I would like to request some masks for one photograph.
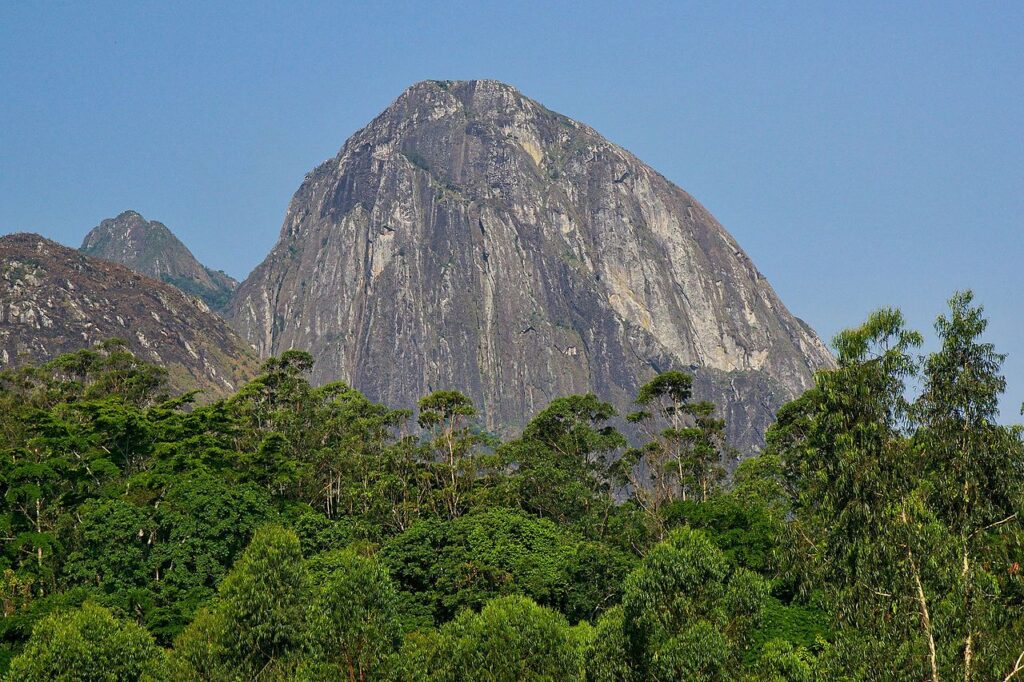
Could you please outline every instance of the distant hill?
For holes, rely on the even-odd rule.
[[[148,221],[135,211],[126,211],[114,218],[104,220],[86,235],[80,250],[88,255],[122,264],[137,272],[173,285],[189,294],[200,297],[213,309],[220,310],[225,306],[238,283],[225,273],[208,268],[201,264],[181,241],[162,222]]]
[[[41,361],[115,337],[123,338],[138,357],[168,368],[172,386],[178,390],[203,389],[210,396],[221,396],[234,391],[248,378],[254,375],[258,361],[251,349],[201,300],[184,294],[181,290],[132,271],[125,266],[91,257],[34,234],[21,233],[0,237],[0,368],[12,367],[27,359]]]
[[[550,110],[502,82],[482,81],[429,81],[416,84],[344,144],[337,156],[310,172],[293,197],[275,248],[236,291],[226,316],[265,356],[300,347],[314,354],[316,381],[344,380],[374,399],[400,408],[435,389],[464,390],[482,410],[485,425],[492,430],[515,429],[557,396],[591,391],[628,413],[639,386],[660,371],[679,369],[695,375],[695,397],[715,401],[728,421],[730,441],[748,454],[758,449],[778,407],[812,385],[812,372],[835,363],[816,333],[791,314],[739,245],[701,204],[641,161],[585,125]]]

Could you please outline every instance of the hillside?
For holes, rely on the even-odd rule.
[[[233,391],[256,370],[256,357],[243,341],[202,301],[115,263],[93,258],[33,234],[21,233],[0,237],[0,367],[9,367],[29,361],[40,361],[115,337],[126,340],[130,349],[141,358],[167,368],[174,388],[181,390],[199,388],[216,397]]]

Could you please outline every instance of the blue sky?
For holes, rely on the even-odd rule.
[[[550,108],[579,119],[639,156],[701,200],[737,238],[791,309],[828,338],[881,305],[900,306],[914,326],[927,332],[953,289],[972,287],[992,318],[989,338],[1010,355],[1005,369],[1010,383],[1003,416],[1015,419],[1024,394],[1024,3],[527,3],[418,3],[0,3],[0,232],[35,231],[75,247],[97,222],[130,207],[171,227],[205,263],[241,278],[262,259],[276,238],[289,198],[307,173],[412,83],[424,79],[494,78],[509,82]]]

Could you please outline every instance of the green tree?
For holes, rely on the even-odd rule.
[[[655,546],[626,580],[623,597],[623,625],[629,659],[639,679],[673,679],[724,680],[739,676],[752,631],[758,626],[768,592],[768,582],[746,569],[731,567],[723,555],[703,532],[682,528],[673,532],[668,540]]]
[[[569,565],[573,556],[574,542],[553,523],[508,510],[497,509],[472,514],[450,521],[428,520],[417,523],[411,529],[387,542],[382,551],[382,557],[396,582],[420,612],[441,624],[466,608],[479,608],[492,597],[509,594],[523,594],[547,606],[565,601]]]
[[[429,432],[429,439],[427,444],[429,468],[434,474],[434,487],[438,514],[449,519],[454,519],[466,511],[468,494],[480,475],[480,456],[477,447],[484,442],[484,438],[472,430],[468,422],[477,412],[470,399],[458,391],[443,390],[434,392],[418,401],[419,414],[418,425]]]
[[[428,520],[417,523],[408,531],[386,542],[380,555],[409,603],[409,610],[432,622],[443,623],[465,608],[478,609],[492,597],[520,593],[543,605],[560,609],[573,620],[589,618],[619,601],[622,580],[632,565],[631,557],[600,543],[584,541],[549,521],[510,510],[494,509],[470,514],[451,521]]]
[[[215,682],[237,679],[239,675],[233,667],[233,662],[228,644],[230,626],[222,611],[215,607],[200,609],[193,620],[174,641],[174,647],[168,658],[169,679],[185,682]]]
[[[181,475],[173,478],[153,502],[153,514],[157,529],[149,557],[148,571],[152,578],[152,586],[159,594],[159,605],[147,618],[148,625],[162,638],[168,639],[176,635],[199,607],[210,599],[229,570],[249,543],[257,527],[277,519],[267,491],[254,483],[233,485],[222,477],[201,471],[193,475]]]
[[[309,605],[309,628],[313,654],[327,669],[332,670],[334,679],[340,677],[352,680],[376,679],[386,659],[397,650],[400,640],[399,597],[386,569],[374,559],[362,557],[349,550],[339,550],[315,557],[309,562],[308,571],[312,598]]]
[[[564,525],[573,525],[589,537],[603,537],[614,501],[611,495],[611,469],[615,454],[627,443],[622,435],[605,423],[616,414],[611,405],[598,400],[593,394],[557,398],[527,424],[521,438],[504,445],[501,450],[501,458],[514,465],[513,483],[515,503],[530,512]]]
[[[586,678],[589,682],[629,682],[635,678],[629,662],[628,650],[629,644],[625,636],[623,607],[619,605],[604,612],[596,621],[594,635],[584,650]]]
[[[617,471],[621,481],[630,485],[634,500],[644,509],[657,536],[663,538],[665,530],[661,514],[664,506],[676,500],[698,499],[707,500],[725,475],[720,463],[726,455],[725,422],[714,417],[715,406],[708,402],[692,403],[692,377],[679,371],[667,371],[640,387],[636,401],[641,410],[628,416],[627,420],[638,425],[649,440],[642,447],[628,451],[618,464]]]
[[[568,682],[584,679],[582,652],[577,639],[562,616],[556,612],[539,606],[526,597],[507,596],[492,600],[478,613],[466,611],[442,628],[430,661],[431,668],[424,679],[443,681],[479,680],[483,682],[535,682],[561,680]]]
[[[134,623],[116,618],[108,609],[87,602],[79,609],[52,615],[37,623],[23,652],[13,660],[7,678],[13,682],[128,682],[143,679],[156,679],[162,676],[164,663],[163,653],[146,630]]]
[[[311,473],[304,485],[303,498],[331,519],[339,515],[358,515],[380,524],[405,529],[413,518],[421,513],[426,487],[420,483],[423,466],[414,460],[415,450],[396,438],[396,432],[408,419],[409,411],[390,409],[372,402],[357,391],[337,381],[315,389],[312,395],[316,412],[308,457],[312,463]],[[410,471],[403,464],[411,464],[412,476],[406,476]]]
[[[821,659],[834,672],[864,660],[917,677],[987,679],[1009,674],[1021,652],[1022,595],[1014,564],[1022,549],[1021,510],[1024,453],[1020,430],[996,424],[997,400],[1006,383],[998,373],[1002,358],[990,344],[979,341],[987,323],[969,293],[953,295],[948,316],[940,316],[935,328],[943,347],[923,359],[924,390],[911,407],[906,398],[906,381],[920,370],[910,351],[921,343],[920,335],[905,330],[898,310],[882,310],[871,315],[862,327],[842,333],[836,340],[840,368],[818,375],[816,388],[781,416],[769,436],[769,450],[780,454],[783,484],[794,500],[791,539],[810,587],[825,592],[841,626],[834,644]]]
[[[166,371],[136,360],[116,339],[89,350],[60,356],[40,366],[0,372],[0,494],[4,502],[0,517],[0,525],[8,539],[3,548],[5,561],[33,574],[40,589],[54,590],[65,546],[60,531],[71,511],[88,498],[104,494],[123,474],[133,472],[151,452],[151,426],[145,414],[165,398]]]
[[[151,552],[155,534],[155,525],[147,510],[119,499],[91,499],[81,505],[76,512],[79,522],[73,533],[70,544],[74,549],[67,558],[61,580],[65,587],[88,586],[100,593],[105,604],[114,605],[129,613],[147,616],[153,607],[159,587],[152,570]]]
[[[678,501],[666,507],[663,514],[668,528],[684,526],[704,531],[709,539],[723,552],[730,563],[752,570],[766,577],[774,576],[776,567],[776,553],[779,536],[783,532],[784,520],[758,499],[746,499],[731,492],[714,497],[706,502],[692,501]]]
[[[245,669],[257,671],[278,660],[300,645],[305,627],[304,611],[307,597],[304,565],[297,535],[278,526],[265,526],[257,531],[248,547],[225,578],[219,590],[220,607],[225,618],[230,624],[228,647],[234,659],[244,662]]]
[[[807,414],[805,432],[795,428],[793,446],[782,448],[783,465],[793,480],[795,518],[791,526],[791,543],[796,547],[810,585],[825,590],[841,627],[872,630],[880,640],[916,640],[925,654],[919,663],[930,664],[933,678],[938,664],[934,643],[931,596],[925,590],[932,520],[915,491],[915,457],[908,438],[911,426],[905,382],[918,371],[911,352],[923,342],[919,334],[905,329],[901,313],[887,309],[873,313],[861,327],[844,331],[833,341],[838,353],[838,369],[818,374],[813,400],[802,405]]]
[[[233,449],[239,453],[236,466],[239,472],[249,480],[260,483],[275,495],[295,494],[303,477],[307,475],[311,466],[307,455],[315,450],[317,415],[314,391],[306,377],[313,364],[312,356],[305,351],[289,350],[277,358],[270,358],[263,363],[260,375],[248,383],[226,402],[234,437]]]
[[[217,679],[209,677],[228,669],[232,676],[250,679],[263,675],[280,676],[292,667],[305,642],[306,633],[307,579],[298,538],[294,533],[277,526],[264,526],[257,531],[250,544],[220,585],[218,598],[211,609],[204,611],[183,632],[177,640],[172,665],[177,675],[187,679]]]
[[[943,530],[944,564],[936,568],[943,586],[935,592],[943,596],[937,614],[938,646],[947,649],[945,660],[960,658],[947,667],[965,680],[989,679],[1005,673],[1024,648],[1024,604],[1005,600],[1013,563],[1024,555],[1024,453],[1020,429],[998,425],[998,400],[1007,385],[1000,371],[1004,356],[996,352],[992,344],[979,340],[988,325],[981,307],[973,305],[972,293],[956,293],[949,302],[950,315],[938,317],[935,326],[942,348],[924,358],[924,389],[915,406],[920,425],[915,440],[923,459],[922,477],[929,482],[921,495]]]
[[[782,640],[771,640],[764,646],[752,670],[745,679],[755,682],[812,682],[815,678],[818,663],[815,656],[806,649]]]
[[[1005,384],[998,372],[1002,357],[979,339],[987,324],[969,294],[958,294],[950,301],[950,315],[939,318],[936,327],[943,348],[923,359],[924,390],[913,406],[906,399],[906,380],[918,373],[918,364],[909,353],[922,342],[919,334],[905,330],[901,314],[890,309],[873,314],[862,327],[841,333],[834,342],[840,356],[837,370],[818,374],[816,389],[779,423],[786,426],[772,434],[794,502],[791,540],[811,585],[828,595],[840,627],[834,647],[823,660],[834,669],[869,656],[878,665],[936,681],[944,677],[987,678],[1008,674],[1021,652],[1021,599],[1013,564],[1021,549],[1020,512],[1022,483],[1020,430],[995,423],[998,398]]]

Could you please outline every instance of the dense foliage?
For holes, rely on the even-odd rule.
[[[294,350],[266,362],[260,375],[229,398],[205,405],[167,393],[165,371],[137,360],[117,342],[0,375],[0,674],[11,680],[693,680],[1024,680],[1024,443],[1020,429],[997,423],[1002,356],[980,339],[987,323],[969,294],[957,294],[936,324],[939,350],[917,357],[922,339],[891,309],[836,337],[838,368],[818,374],[815,387],[780,411],[763,454],[736,467],[712,405],[694,400],[690,376],[668,371],[641,388],[628,423],[643,442],[627,442],[612,407],[591,394],[555,399],[514,438],[503,442],[477,427],[475,406],[458,391],[440,391],[420,399],[416,414],[375,404],[343,383],[310,385],[311,356]]]

